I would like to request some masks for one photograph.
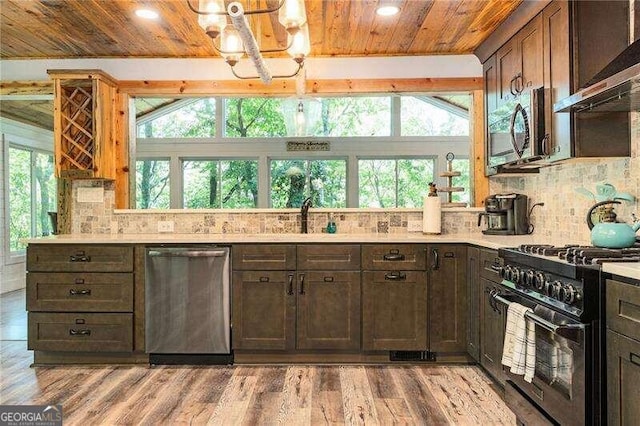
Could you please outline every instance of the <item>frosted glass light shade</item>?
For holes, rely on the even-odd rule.
[[[200,14],[198,17],[198,23],[210,37],[215,38],[220,34],[226,25],[226,16],[213,14],[207,15]],[[203,12],[224,12],[224,5],[222,0],[199,0],[199,10]]]
[[[288,53],[294,58],[302,58],[307,56],[310,52],[310,42],[308,25],[303,25],[298,31],[293,34],[288,34],[288,41],[291,45],[288,50]]]
[[[279,22],[287,29],[298,28],[304,25],[307,21],[305,5],[303,0],[285,0],[283,6],[279,10]]]
[[[227,62],[232,61],[237,62],[244,54],[244,46],[237,29],[233,26],[230,25],[225,27],[221,34],[220,42],[221,44],[220,53]]]

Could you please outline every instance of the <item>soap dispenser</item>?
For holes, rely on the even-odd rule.
[[[332,214],[330,214],[329,217],[326,229],[328,234],[329,233],[332,234],[336,233],[337,229],[337,227]]]

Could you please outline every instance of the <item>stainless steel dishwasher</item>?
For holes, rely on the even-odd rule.
[[[229,248],[217,246],[192,246],[190,247],[148,247],[146,254],[145,300],[145,347],[150,356],[150,364],[191,364],[232,363],[230,336],[230,267]]]

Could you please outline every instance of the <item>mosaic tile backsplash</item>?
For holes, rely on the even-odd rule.
[[[139,211],[130,213],[114,212],[115,196],[113,182],[98,180],[76,180],[73,184],[72,234],[144,234],[157,233],[158,221],[174,221],[174,233],[187,234],[221,234],[242,233],[246,234],[269,233],[299,233],[301,226],[300,212],[283,211],[263,212],[226,212],[222,211],[165,213]],[[338,233],[361,234],[379,233],[384,234],[408,233],[411,225],[417,225],[419,230],[415,231],[411,227],[413,233],[422,233],[422,211],[397,211],[389,210],[353,212],[342,212],[338,209],[333,215]],[[442,234],[462,234],[479,233],[481,228],[477,226],[478,210],[443,212]],[[78,189],[85,187],[99,187],[104,186],[104,202],[78,202]],[[320,233],[326,227],[330,213],[326,211],[318,212],[310,210],[308,228],[310,233]]]
[[[541,236],[553,244],[581,243],[590,244],[590,232],[586,223],[586,216],[589,209],[596,202],[575,192],[575,187],[583,187],[593,192],[597,183],[610,183],[619,191],[627,192],[640,198],[640,113],[634,112],[632,116],[632,153],[631,158],[581,160],[552,166],[541,169],[539,174],[516,177],[491,177],[490,182],[490,193],[516,192],[526,194],[530,199],[530,205],[542,201],[545,205],[541,207],[536,207],[532,215],[532,221],[535,226],[534,235]],[[620,221],[631,222],[631,213],[640,213],[638,198],[633,204],[624,204],[615,208]]]

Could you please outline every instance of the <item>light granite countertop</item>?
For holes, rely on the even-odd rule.
[[[491,236],[479,234],[455,234],[449,235],[409,234],[326,234],[322,233],[302,234],[187,234],[161,233],[159,234],[70,234],[30,239],[24,241],[30,244],[153,244],[171,243],[186,244],[208,243],[219,244],[246,243],[465,243],[492,249],[496,249],[504,247],[512,247],[527,243],[531,244],[539,242],[532,236]]]
[[[640,262],[632,263],[620,263],[610,262],[608,263],[603,263],[603,267],[602,269],[604,272],[628,278],[636,280],[640,280]]]

